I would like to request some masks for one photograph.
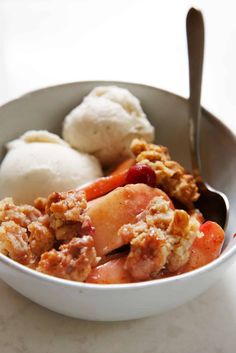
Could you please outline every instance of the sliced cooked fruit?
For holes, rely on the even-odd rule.
[[[162,196],[166,199],[169,200],[168,196],[161,190],[157,188],[152,188],[144,184],[131,184],[116,189],[104,196],[89,202],[88,205],[88,215],[90,216],[92,223],[95,228],[94,241],[98,256],[102,256],[120,247],[125,244],[123,239],[117,234],[122,225],[135,222],[137,215],[141,213],[155,196]]]
[[[111,260],[93,269],[88,277],[86,281],[87,283],[108,284],[113,284],[128,283],[132,282],[132,279],[128,273],[124,268],[124,264],[126,259],[126,255],[122,257],[117,259]]]
[[[224,232],[222,228],[216,223],[211,221],[208,221],[200,226],[200,231],[203,232],[204,236],[200,238],[196,238],[193,244],[190,257],[188,262],[181,271],[181,273],[190,271],[196,269],[205,265],[217,258],[220,254],[224,240]]]
[[[96,180],[89,184],[85,185],[79,189],[85,191],[87,201],[89,201],[95,199],[104,195],[117,188],[126,184],[126,182],[127,174],[128,170],[124,170],[119,173],[105,177],[100,178]]]

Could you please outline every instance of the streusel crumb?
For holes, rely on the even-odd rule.
[[[72,191],[64,192],[55,192],[49,195],[45,209],[45,212],[49,215],[50,221],[50,227],[54,230],[55,234],[57,240],[63,240],[67,241],[72,239],[74,237],[79,236],[82,234],[90,234],[94,231],[89,217],[86,212],[87,208],[87,203],[84,192],[76,190]]]
[[[68,243],[60,246],[59,251],[54,249],[50,251],[43,254],[37,268],[38,271],[51,275],[62,278],[75,281],[84,281],[87,277],[91,271],[92,267],[94,267],[97,263],[96,251],[95,251],[93,238],[90,236],[84,236],[81,238],[74,238]]]
[[[161,188],[171,197],[173,197],[191,209],[193,207],[192,203],[198,200],[199,196],[198,189],[195,178],[190,174],[188,174],[182,166],[178,162],[172,161],[167,148],[161,145],[147,144],[144,140],[140,139],[134,139],[131,145],[131,150],[136,158],[136,162],[146,164],[153,168],[156,174],[156,179],[157,185]]]
[[[124,266],[135,280],[147,280],[156,277],[161,270],[166,268],[171,272],[175,272],[188,261],[191,247],[195,238],[201,236],[199,229],[200,224],[194,216],[190,217],[185,210],[174,210],[170,208],[170,202],[165,200],[161,197],[155,197],[149,204],[146,210],[139,215],[137,222],[133,224],[127,224],[121,227],[119,231],[119,236],[123,237],[125,241],[130,241],[130,251]]]
[[[13,221],[9,221],[5,222],[2,222],[0,228],[0,252],[14,260],[25,265],[28,265],[30,260],[30,255],[28,241],[28,237],[26,229],[17,224]]]

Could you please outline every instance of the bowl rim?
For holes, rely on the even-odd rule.
[[[23,98],[28,98],[32,95],[53,89],[66,87],[67,86],[82,84],[105,85],[115,85],[117,84],[122,86],[122,84],[134,86],[138,86],[155,90],[159,91],[165,94],[173,96],[181,101],[187,101],[188,97],[181,96],[176,93],[150,85],[142,83],[137,82],[133,82],[110,80],[85,80],[81,81],[74,81],[65,83],[61,83],[56,85],[47,86],[26,92],[28,93],[21,94],[13,99],[4,103],[0,105],[0,110],[6,108],[13,103],[14,103]],[[214,120],[216,124],[220,125],[220,127],[226,130],[229,135],[236,141],[236,131],[232,130],[229,126],[208,110],[201,105],[202,112],[210,118]]]
[[[30,277],[56,285],[62,285],[68,287],[87,290],[93,289],[98,290],[124,290],[126,289],[133,290],[176,282],[181,281],[185,281],[191,278],[202,275],[206,272],[210,272],[221,265],[225,263],[236,254],[236,237],[233,236],[229,243],[235,242],[230,248],[226,247],[222,254],[216,259],[204,266],[189,272],[165,278],[157,279],[141,282],[117,284],[102,284],[79,282],[64,279],[45,274],[25,266],[15,261],[0,253],[0,265],[3,264]],[[89,80],[87,81],[76,81],[50,86],[30,91],[14,99],[7,102],[0,106],[0,110],[6,108],[13,103],[23,98],[26,98],[32,95],[55,88],[62,88],[62,87],[80,84],[109,85],[120,85],[125,84],[133,86],[139,86],[160,91],[165,94],[171,95],[183,101],[187,101],[187,98],[163,89],[149,85],[141,83],[122,81],[94,80]],[[236,141],[236,133],[226,125],[217,117],[203,107],[202,108],[203,113],[213,120],[222,128],[226,130],[229,135]]]

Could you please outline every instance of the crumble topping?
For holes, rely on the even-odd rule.
[[[149,165],[155,171],[156,175],[156,181],[157,185],[165,191],[170,197],[174,197],[183,204],[190,208],[193,207],[192,203],[196,201],[199,197],[198,189],[195,178],[190,174],[188,174],[182,166],[176,161],[172,161],[167,148],[163,146],[159,145],[149,144],[145,141],[141,139],[134,139],[131,145],[131,150],[136,158],[136,162]]]
[[[136,223],[122,226],[119,231],[119,235],[125,239],[130,241],[130,251],[125,264],[127,270],[135,280],[146,280],[155,278],[162,269],[166,268],[171,272],[175,272],[188,261],[191,247],[195,238],[201,236],[199,229],[200,224],[195,217],[188,215],[186,211],[180,210],[172,210],[170,207],[170,202],[165,200],[160,196],[153,199],[149,204],[146,210],[139,215]]]
[[[97,264],[98,260],[96,256],[96,251],[95,251],[93,238],[90,236],[84,236],[81,238],[73,238],[69,243],[61,245],[58,251],[54,249],[44,253],[41,257],[37,269],[39,271],[51,275],[62,278],[75,281],[84,281],[88,276],[92,268]]]
[[[29,236],[29,242],[30,248],[32,252],[36,257],[40,258],[41,255],[45,252],[53,248],[55,239],[55,237],[52,230],[41,222],[39,221],[34,221],[28,226]]]
[[[30,260],[30,255],[28,243],[28,239],[27,230],[14,222],[15,221],[8,221],[6,222],[2,222],[0,228],[0,252],[8,256],[12,259],[24,265],[28,265]]]
[[[37,209],[44,214],[45,212],[46,207],[47,203],[47,198],[43,197],[39,197],[34,200],[34,205],[36,209]]]
[[[96,265],[97,261],[93,238],[91,236],[93,229],[90,218],[86,213],[87,207],[87,202],[83,192],[75,190],[71,191],[58,193],[54,192],[47,198],[39,198],[35,200],[35,207],[27,205],[15,205],[11,198],[5,198],[0,203],[0,252],[16,261],[40,271],[60,277],[80,281],[85,280],[91,270],[92,266]],[[61,244],[58,251],[53,248],[57,245]]]
[[[45,208],[45,212],[49,215],[50,223],[50,227],[54,230],[55,234],[57,240],[63,240],[67,241],[81,234],[91,234],[93,231],[93,229],[90,218],[86,213],[87,207],[87,203],[84,192],[76,190],[72,191],[64,192],[59,193],[55,192],[51,194],[48,198]]]
[[[22,205],[16,206],[13,201],[12,198],[6,198],[0,201],[0,223],[3,222],[12,221],[19,225],[19,226],[24,227],[26,228],[31,222],[35,221],[41,216],[41,212],[32,206],[28,205]]]

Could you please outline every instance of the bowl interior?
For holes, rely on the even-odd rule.
[[[0,121],[1,125],[0,136],[0,161],[5,153],[4,143],[17,137],[26,131],[32,129],[45,129],[60,134],[63,120],[66,114],[82,101],[83,97],[94,87],[100,85],[115,85],[127,88],[136,96],[140,99],[143,108],[149,119],[156,129],[156,142],[167,146],[173,158],[180,162],[189,170],[191,171],[188,135],[188,120],[187,101],[180,97],[165,91],[155,88],[143,85],[127,83],[111,82],[81,82],[57,86],[35,91],[5,105],[0,108]],[[228,196],[230,203],[230,214],[226,238],[225,246],[227,246],[236,228],[236,221],[233,215],[236,211],[236,201],[234,194],[236,187],[236,180],[235,176],[236,164],[236,159],[235,155],[236,147],[236,138],[226,127],[207,111],[203,109],[200,136],[202,166],[202,170],[207,181],[214,187],[222,191]]]

